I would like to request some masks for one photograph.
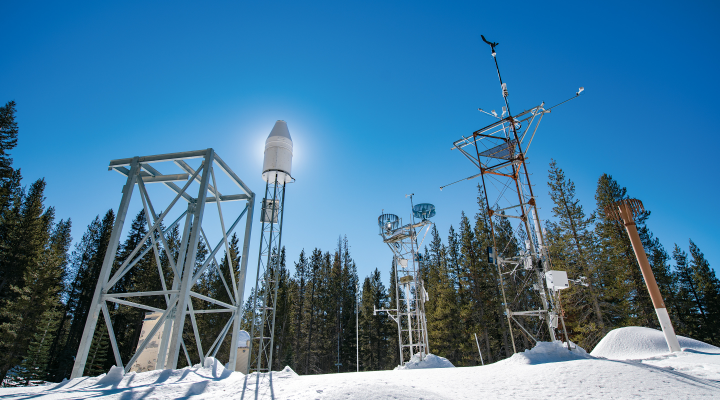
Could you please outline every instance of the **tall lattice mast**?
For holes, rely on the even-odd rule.
[[[544,103],[515,115],[511,113],[508,98],[509,94],[507,85],[502,79],[497,60],[495,48],[498,44],[482,39],[490,45],[498,76],[504,105],[500,116],[494,111],[478,110],[497,119],[497,121],[454,142],[452,149],[457,149],[478,168],[481,172],[466,179],[481,177],[485,197],[488,219],[492,236],[492,247],[488,248],[488,260],[497,267],[508,326],[514,353],[516,349],[513,333],[513,323],[520,328],[523,334],[537,342],[541,329],[533,333],[516,318],[522,316],[539,317],[547,328],[549,339],[554,341],[558,315],[552,304],[553,295],[546,292],[545,275],[552,267],[547,249],[526,162],[526,154],[544,115],[550,112],[555,106],[545,109]],[[533,288],[539,294],[539,305],[535,310],[513,311],[513,303],[508,301],[505,289],[505,277],[515,275],[520,270],[526,270],[535,274],[534,284],[529,277],[522,282],[521,290]],[[501,233],[505,236],[525,238],[524,246],[517,255],[506,254],[507,248],[499,248],[498,237]],[[511,232],[498,232],[497,218],[509,218],[517,220],[517,228]],[[578,96],[585,89],[581,88],[576,95],[560,104]]]
[[[393,253],[396,267],[395,271],[396,309],[374,309],[374,315],[378,312],[387,312],[390,318],[397,324],[400,364],[404,365],[415,354],[419,354],[421,361],[430,351],[427,330],[427,321],[425,313],[425,302],[429,299],[420,274],[419,264],[420,260],[419,247],[417,240],[417,233],[426,227],[424,238],[433,223],[428,220],[435,215],[435,206],[425,203],[412,206],[412,195],[408,195],[411,201],[412,213],[410,224],[402,225],[402,220],[395,214],[382,214],[378,219],[378,224],[383,242],[387,244]],[[415,217],[421,221],[415,223]]]
[[[255,293],[253,308],[254,313],[251,334],[250,354],[251,360],[248,366],[248,372],[271,372],[273,359],[275,322],[278,284],[277,286],[280,259],[285,191],[285,185],[293,180],[291,173],[293,143],[285,121],[277,120],[266,142],[262,177],[266,182],[265,195],[262,202],[261,220],[262,224]],[[257,374],[258,384],[261,374]]]

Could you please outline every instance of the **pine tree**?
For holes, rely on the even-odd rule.
[[[447,358],[454,363],[458,363],[462,359],[459,339],[464,336],[462,331],[458,303],[458,299],[451,274],[460,268],[447,265],[452,262],[459,263],[459,253],[455,252],[451,258],[448,254],[449,248],[443,245],[437,230],[433,225],[429,261],[426,265],[427,271],[427,279],[426,283],[429,296],[429,300],[426,304],[427,323],[430,351],[434,354]],[[454,240],[454,230],[450,228],[450,241]]]
[[[604,313],[607,329],[629,325],[653,327],[658,327],[657,319],[631,244],[627,234],[622,224],[608,217],[605,212],[605,208],[620,200],[628,198],[626,189],[622,187],[609,175],[603,174],[599,179],[595,198],[597,202],[595,232],[598,239],[599,257],[599,265],[605,272],[598,284],[605,288],[603,295],[603,302],[606,306]],[[645,222],[650,214],[647,210],[634,218],[639,232],[645,228]]]
[[[17,146],[18,125],[15,120],[16,104],[14,101],[10,101],[4,106],[0,107],[0,181],[5,181],[11,178],[14,172],[11,165],[13,160],[7,152]],[[4,192],[4,187],[0,184],[0,196],[4,196],[8,192]]]
[[[310,257],[308,278],[309,286],[304,300],[308,315],[307,322],[303,335],[307,338],[305,346],[304,374],[315,373],[319,373],[318,366],[318,357],[317,346],[313,339],[318,340],[318,334],[313,330],[317,329],[317,318],[318,310],[316,309],[318,301],[318,294],[321,284],[320,280],[323,261],[323,255],[321,249],[315,248]]]
[[[275,370],[281,370],[284,366],[289,364],[292,349],[290,341],[291,309],[291,305],[294,300],[291,296],[290,285],[290,278],[288,270],[286,267],[286,252],[284,246],[279,255],[278,271],[275,274],[277,282],[277,298],[275,316],[275,325],[274,342],[275,348],[273,356],[273,362]]]
[[[81,240],[77,243],[69,258],[70,281],[65,313],[69,321],[69,325],[65,341],[60,347],[60,354],[54,368],[53,379],[58,381],[69,377],[79,345],[89,311],[92,299],[99,277],[100,272],[114,222],[115,215],[111,208],[102,219],[96,217],[89,225]]]
[[[389,358],[386,365],[386,368],[390,369],[400,365],[399,336],[397,323],[393,321],[388,324],[388,340],[390,348],[389,353]],[[388,291],[388,304],[387,308],[394,309],[404,307],[398,301],[397,271],[397,265],[394,256],[391,263],[390,279],[390,283]],[[421,276],[425,276],[423,272],[425,262],[428,258],[427,248],[423,260],[420,264]],[[389,318],[383,315],[382,317]]]
[[[481,275],[487,274],[487,264],[484,259],[477,234],[477,222],[474,228],[470,222],[463,212],[461,216],[459,239],[459,250],[458,295],[458,307],[462,325],[456,335],[459,342],[459,347],[462,352],[462,360],[458,359],[454,365],[479,365],[480,361],[477,356],[473,341],[467,341],[470,337],[474,338],[474,333],[479,333],[485,342],[489,331],[487,324],[492,322],[485,320],[488,310],[482,298],[493,292],[497,287],[487,287],[486,276],[481,279]],[[452,244],[452,230],[447,243]]]
[[[18,244],[13,241],[14,235],[21,220],[21,210],[25,195],[25,191],[21,184],[21,173],[17,169],[8,180],[0,180],[0,265],[4,265],[0,270],[0,300],[6,298],[11,295],[6,288],[15,283],[19,275],[13,262],[15,250],[14,247]]]
[[[50,352],[53,341],[54,335],[60,321],[61,312],[55,308],[51,308],[43,313],[39,320],[38,328],[31,341],[26,355],[21,364],[22,370],[21,376],[26,386],[32,383],[39,383],[48,380],[48,368],[51,356]]]
[[[374,315],[376,309],[387,308],[388,297],[387,292],[381,280],[381,274],[377,268],[364,280],[361,301],[359,322],[360,326],[359,336],[360,346],[361,368],[365,371],[381,370],[387,368],[392,346],[389,327],[391,322],[386,315]]]
[[[342,306],[343,312],[341,321],[344,335],[342,339],[343,346],[341,350],[345,366],[345,371],[355,371],[357,362],[356,351],[356,343],[355,336],[356,332],[357,290],[359,282],[356,265],[350,254],[350,247],[346,235],[343,239],[342,261],[343,267],[342,283],[343,291],[343,297]]]
[[[328,373],[336,369],[335,364],[336,364],[337,344],[336,338],[337,332],[336,318],[337,314],[336,285],[334,281],[333,270],[333,258],[329,251],[323,254],[319,277],[320,286],[318,291],[316,332],[318,333],[317,373]]]
[[[69,222],[62,221],[54,227],[54,211],[52,207],[43,212],[43,193],[45,185],[44,180],[38,180],[31,187],[22,207],[20,227],[26,228],[26,232],[15,232],[15,239],[24,238],[26,242],[18,242],[18,247],[11,258],[14,263],[14,269],[22,274],[14,285],[9,286],[10,293],[0,305],[0,317],[4,321],[0,326],[0,381],[4,379],[9,369],[18,364],[26,354],[44,311],[58,305],[64,271],[64,259],[63,247],[69,243]]]
[[[695,283],[694,283],[692,271],[688,264],[687,253],[676,244],[674,246],[672,257],[675,263],[675,275],[677,278],[677,289],[675,301],[673,307],[677,310],[678,318],[680,322],[677,333],[686,336],[696,338],[704,336],[702,327],[707,326],[707,317],[701,309]]]
[[[298,262],[295,263],[295,275],[293,281],[296,301],[293,302],[294,333],[295,335],[293,343],[293,361],[292,368],[296,371],[301,371],[300,367],[304,352],[302,350],[301,334],[305,318],[306,310],[304,306],[305,293],[307,284],[308,262],[303,248],[299,256]]]
[[[240,329],[250,333],[252,328],[253,318],[254,315],[253,310],[253,306],[255,295],[255,288],[253,287],[250,292],[243,306],[242,316],[241,318]]]
[[[26,195],[22,189],[17,190],[17,198],[14,202],[14,209],[9,217],[13,221],[8,228],[5,246],[3,246],[3,280],[0,284],[0,297],[12,301],[13,295],[10,286],[21,284],[21,280],[26,269],[37,261],[44,245],[47,240],[47,229],[51,222],[48,218],[50,214],[44,214],[43,208],[45,183],[42,178],[32,184]]]
[[[42,313],[36,333],[28,351],[28,355],[24,361],[28,369],[33,372],[28,379],[41,380],[52,380],[51,368],[57,358],[58,343],[65,331],[63,327],[65,317],[61,298],[62,292],[65,288],[64,282],[67,278],[68,268],[68,252],[71,241],[71,221],[60,221],[54,228],[53,232],[40,260],[42,267],[49,272],[45,278],[52,282],[47,293],[50,307]]]
[[[548,240],[554,269],[567,271],[570,278],[586,277],[588,286],[584,287],[575,285],[562,292],[564,309],[566,313],[565,323],[569,329],[571,339],[584,348],[592,348],[608,331],[604,320],[601,305],[601,287],[598,283],[600,273],[595,263],[595,239],[592,229],[593,217],[586,217],[583,207],[575,196],[575,183],[566,177],[564,172],[553,159],[550,164],[548,185],[550,190],[549,194],[554,204],[552,211],[557,222],[547,222]]]
[[[107,371],[106,365],[108,361],[109,340],[107,328],[103,319],[98,321],[96,327],[88,354],[84,373],[82,374],[85,376],[96,376]]]
[[[486,250],[493,245],[491,229],[491,223],[486,204],[485,194],[482,187],[478,185],[478,195],[477,199],[478,211],[475,217],[474,235],[476,240],[476,247],[479,254],[475,263],[469,263],[467,272],[472,295],[471,305],[476,311],[473,315],[473,334],[477,329],[482,331],[482,341],[485,345],[485,357],[491,362],[510,356],[511,346],[501,290],[501,277],[496,266],[489,263],[487,259]]]
[[[704,320],[706,324],[703,330],[704,335],[701,340],[717,345],[720,341],[719,334],[720,336],[720,283],[710,266],[704,255],[693,241],[689,239],[689,250],[691,258],[689,265],[692,275],[692,280],[694,284],[694,291],[698,299],[698,306],[702,311],[704,315]]]
[[[681,309],[682,303],[678,296],[679,286],[676,273],[672,271],[671,267],[669,264],[670,257],[661,244],[658,238],[653,238],[651,245],[647,247],[649,262],[654,274],[659,289],[664,300],[665,304],[676,334],[686,335],[687,328],[684,316],[685,312]]]

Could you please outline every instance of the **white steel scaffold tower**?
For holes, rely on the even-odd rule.
[[[262,224],[255,292],[253,303],[253,315],[251,332],[250,355],[251,359],[247,373],[255,372],[256,384],[255,398],[259,396],[261,373],[266,372],[271,382],[272,378],[275,321],[278,287],[278,275],[282,245],[282,232],[286,183],[293,182],[291,171],[293,143],[285,121],[278,119],[266,141],[262,177],[266,184],[265,195],[263,199],[260,219]],[[243,395],[247,384],[246,377]]]
[[[122,196],[72,371],[71,378],[82,377],[99,314],[103,314],[116,364],[127,372],[161,328],[162,334],[155,369],[177,368],[180,351],[184,352],[187,363],[193,365],[183,338],[186,316],[190,317],[195,344],[201,363],[209,356],[215,356],[230,331],[233,344],[237,342],[245,281],[255,195],[212,149],[112,160],[108,168],[127,177]],[[162,314],[153,328],[139,344],[132,358],[125,365],[121,359],[108,305],[112,307],[128,306]],[[137,186],[148,231],[126,258],[115,264],[121,235],[132,197]],[[122,278],[133,274],[133,269],[151,250],[158,269],[158,281],[163,290],[143,292],[122,292],[118,285]],[[216,313],[229,313],[227,321],[212,345],[204,352],[196,317]],[[199,279],[213,268],[221,279],[231,304],[198,293],[193,290]],[[231,258],[229,238],[244,216],[246,216],[243,246],[239,265]],[[167,192],[158,196],[172,199],[159,216],[145,185],[161,183],[170,189],[170,198]],[[223,202],[245,201],[245,205],[237,215],[225,212],[236,217],[228,227],[223,216]],[[207,206],[216,206],[220,224],[204,224]],[[221,170],[233,185],[221,193],[215,170]],[[175,229],[182,232],[177,252],[168,243],[168,235]],[[210,228],[221,230],[220,241],[213,246],[204,232]],[[201,239],[210,249],[204,261],[196,259]],[[183,173],[164,174],[154,167],[166,168],[169,164]],[[230,351],[229,368],[235,371],[236,351]],[[216,255],[223,248],[227,256],[226,263],[217,260]],[[180,216],[165,227],[167,216],[174,213]],[[185,210],[175,206],[181,198],[188,204]],[[227,194],[235,185],[240,189],[240,194]],[[195,169],[187,162],[196,163],[202,161]],[[168,289],[167,276],[173,281]],[[198,190],[194,197],[189,189]],[[157,307],[158,302],[164,304],[164,308]]]
[[[424,203],[412,206],[412,194],[405,197],[410,197],[412,210],[411,223],[402,226],[402,220],[396,215],[383,213],[378,219],[380,234],[383,240],[393,252],[395,264],[395,287],[396,309],[374,309],[374,316],[379,312],[386,312],[393,321],[397,323],[400,365],[404,365],[406,361],[410,361],[413,355],[419,354],[421,361],[430,351],[427,330],[427,321],[425,311],[425,303],[429,298],[420,275],[420,264],[421,258],[419,251],[422,241],[418,246],[417,233],[426,228],[423,241],[433,223],[428,219],[435,215],[435,207],[431,204]],[[421,221],[415,223],[415,217]]]
[[[508,98],[509,94],[507,85],[501,77],[495,50],[498,43],[489,42],[482,36],[484,42],[491,46],[491,54],[495,63],[504,104],[500,115],[494,110],[488,112],[482,109],[477,110],[497,119],[493,123],[455,141],[451,150],[457,150],[479,169],[479,173],[444,186],[440,189],[462,181],[481,177],[487,215],[492,237],[492,246],[487,249],[489,262],[497,267],[507,322],[514,354],[517,350],[513,330],[513,323],[520,328],[520,333],[535,342],[539,341],[542,325],[546,326],[549,339],[555,341],[559,314],[552,288],[546,288],[546,275],[551,269],[551,262],[543,233],[529,172],[526,163],[528,150],[543,117],[557,106],[578,97],[584,88],[580,88],[576,95],[552,107],[544,108],[544,103],[515,115],[511,113]],[[508,299],[505,284],[507,278],[517,279],[523,271],[519,284],[521,291],[530,288],[536,291],[539,298],[535,309],[519,311],[514,309],[514,299]],[[499,248],[498,239],[499,234],[524,239],[525,244],[518,254],[508,254],[506,248]],[[545,323],[538,325],[534,333],[516,317],[537,317]],[[500,219],[509,219],[517,220],[517,228],[510,232],[498,232]]]

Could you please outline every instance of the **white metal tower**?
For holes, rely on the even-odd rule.
[[[212,149],[112,160],[108,168],[127,177],[111,235],[70,378],[82,377],[100,311],[103,314],[116,364],[127,372],[158,331],[163,328],[156,369],[177,368],[179,355],[182,348],[188,364],[192,365],[183,336],[186,318],[190,317],[194,337],[201,364],[206,357],[215,355],[230,331],[233,343],[237,343],[252,222],[254,194]],[[158,321],[137,348],[131,359],[124,364],[121,358],[111,319],[108,304],[112,307],[128,306],[162,314]],[[115,262],[121,235],[132,197],[137,186],[149,231],[119,266]],[[117,285],[152,250],[158,269],[158,280],[163,290],[143,292],[121,292]],[[210,348],[204,351],[195,317],[211,313],[229,314],[228,320]],[[204,295],[193,290],[200,277],[209,269],[216,269],[227,292],[230,304]],[[240,265],[235,265],[230,255],[228,238],[247,214]],[[160,183],[169,188],[172,200],[161,208],[155,208],[145,185]],[[219,242],[211,248],[204,262],[196,259],[200,237],[208,246],[212,246],[205,233],[211,229],[221,230]],[[242,200],[246,204],[228,227],[225,223],[222,203]],[[177,227],[182,233],[178,251],[174,252],[168,243],[167,234]],[[206,206],[216,206],[220,224],[204,224]],[[223,263],[215,258],[220,249],[226,250],[229,283],[223,277]],[[221,194],[215,172],[216,168],[225,173],[227,185]],[[149,297],[164,298],[164,308],[147,305]],[[168,168],[168,164],[183,173],[164,174],[154,167]],[[169,289],[163,267],[168,266],[171,270],[170,277],[172,282]],[[230,351],[230,369],[235,370],[236,352]],[[181,198],[188,204],[185,210],[175,206]],[[166,216],[180,214],[173,222],[168,224]],[[241,194],[227,194],[229,190],[238,188]],[[202,161],[195,168],[186,162],[196,163]],[[166,258],[167,266],[163,266],[161,258]],[[191,194],[190,189],[197,190],[196,195]],[[175,182],[183,184],[180,188]]]
[[[419,354],[421,359],[430,352],[427,331],[427,321],[425,313],[425,303],[429,298],[420,275],[420,260],[419,247],[416,234],[426,228],[423,240],[432,225],[429,219],[435,215],[435,207],[430,204],[424,203],[412,206],[412,215],[410,224],[402,225],[401,219],[395,214],[382,214],[378,219],[380,235],[393,253],[396,265],[395,274],[395,296],[396,300],[395,309],[374,309],[374,315],[378,312],[387,312],[390,318],[397,324],[400,365],[404,365],[406,361],[410,361],[413,355]],[[415,223],[415,217],[421,221]],[[407,195],[411,198],[412,203],[412,195]]]
[[[273,362],[275,317],[278,287],[277,283],[280,258],[285,191],[285,184],[294,180],[291,175],[293,143],[285,121],[278,119],[266,141],[262,176],[266,183],[265,195],[262,202],[261,220],[262,224],[255,294],[253,301],[253,319],[250,350],[251,361],[248,366],[248,371],[258,372],[257,377],[259,383],[260,372],[271,372]]]

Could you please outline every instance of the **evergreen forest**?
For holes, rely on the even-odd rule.
[[[0,107],[0,380],[3,386],[33,385],[46,381],[59,382],[70,375],[115,219],[114,210],[99,210],[96,218],[73,239],[70,219],[59,219],[44,197],[45,179],[24,185],[20,168],[14,166],[10,153],[19,143],[14,100]],[[388,262],[361,279],[347,238],[341,235],[334,249],[305,249],[298,255],[287,255],[284,248],[275,251],[278,293],[275,330],[274,371],[289,366],[299,374],[311,374],[392,369],[399,364],[397,327],[387,315],[375,310],[395,307],[396,295],[393,258],[388,250]],[[512,356],[514,342],[518,352],[534,346],[532,336],[548,341],[548,334],[539,320],[519,317],[529,333],[515,327],[509,331],[505,308],[531,310],[540,307],[537,292],[526,289],[535,272],[523,269],[500,276],[496,267],[488,262],[486,250],[491,245],[490,218],[494,224],[500,257],[518,256],[523,250],[524,239],[501,212],[489,217],[482,190],[478,187],[477,208],[472,214],[460,213],[458,224],[442,234],[433,226],[421,252],[421,275],[430,300],[426,303],[430,351],[451,361],[456,366],[480,365],[479,346],[486,364]],[[571,341],[589,351],[612,329],[627,326],[660,328],[625,228],[604,214],[606,205],[629,197],[628,190],[606,173],[599,177],[592,208],[584,208],[576,196],[574,183],[553,160],[549,166],[548,193],[554,207],[545,213],[545,234],[553,269],[566,271],[571,279],[582,279],[587,285],[572,285],[561,293],[562,316]],[[636,218],[638,230],[677,334],[720,346],[720,281],[697,245],[691,240],[666,250],[647,226],[651,213],[646,211]],[[124,275],[113,290],[131,292],[162,290],[158,270],[168,278],[173,274],[167,254],[178,258],[180,234],[177,228],[169,230],[164,241],[170,250],[157,258],[149,251],[130,274]],[[137,347],[146,311],[115,303],[109,312],[121,359],[128,361]],[[104,321],[99,318],[84,374],[92,376],[106,372],[116,363]],[[114,268],[119,268],[148,231],[144,212],[134,215],[128,234],[120,241]],[[223,283],[231,278],[227,265],[219,269],[229,276],[219,276],[216,268],[204,272],[194,291],[229,303],[229,297]],[[202,344],[207,349],[226,323],[216,314],[204,314],[195,321],[203,333]],[[254,290],[245,298],[241,328],[250,331]],[[234,236],[222,262],[239,266],[238,238]],[[216,358],[227,362],[231,348],[228,336],[219,349]],[[208,255],[207,245],[201,241],[195,263],[202,265]],[[188,345],[187,352],[191,363],[199,360],[198,349]],[[192,327],[187,320],[185,342],[192,343]],[[500,278],[504,283],[507,305],[502,300]],[[150,306],[164,307],[161,296]],[[188,365],[187,357],[181,355],[179,367]],[[263,298],[265,288],[259,288],[258,298]]]

